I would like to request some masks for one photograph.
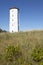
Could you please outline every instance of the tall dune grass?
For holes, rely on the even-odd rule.
[[[12,33],[0,33],[0,53],[2,54],[3,53],[4,55],[5,49],[6,47],[10,45],[17,46],[19,45],[21,50],[23,54],[23,56],[25,59],[25,61],[32,62],[33,64],[34,65],[34,64],[37,65],[39,65],[33,61],[31,57],[31,54],[33,50],[35,47],[35,46],[40,45],[43,47],[43,31],[30,31],[28,32],[24,32]]]

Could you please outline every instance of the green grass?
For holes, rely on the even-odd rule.
[[[34,62],[32,59],[31,54],[33,50],[35,47],[36,46],[41,45],[43,48],[43,31],[28,31],[30,32],[25,32],[11,33],[0,33],[0,53],[3,54],[4,54],[5,50],[6,47],[10,45],[18,46],[19,44],[20,48],[21,52],[22,51],[24,59],[26,60],[24,61],[31,62],[32,62],[33,65],[38,65],[38,63]],[[0,65],[1,65],[1,64],[0,63]]]

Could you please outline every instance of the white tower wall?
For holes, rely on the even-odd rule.
[[[18,32],[19,30],[19,14],[18,16],[19,12],[18,14],[19,9],[17,8],[11,8],[10,11],[10,28],[9,32],[12,32],[10,33],[14,32]]]

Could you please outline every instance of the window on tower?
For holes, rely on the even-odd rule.
[[[14,19],[11,20],[14,21]]]
[[[12,16],[13,17],[14,17],[13,13]]]
[[[12,25],[13,27],[13,24]]]
[[[13,33],[13,30],[12,31]]]
[[[11,11],[14,12],[14,10]]]

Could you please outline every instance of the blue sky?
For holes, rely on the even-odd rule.
[[[16,7],[20,9],[19,12],[19,21],[20,29],[21,31],[32,30],[43,30],[43,0],[0,0],[0,28],[4,29],[2,30],[7,30],[8,32],[9,28],[9,8],[14,7]]]

